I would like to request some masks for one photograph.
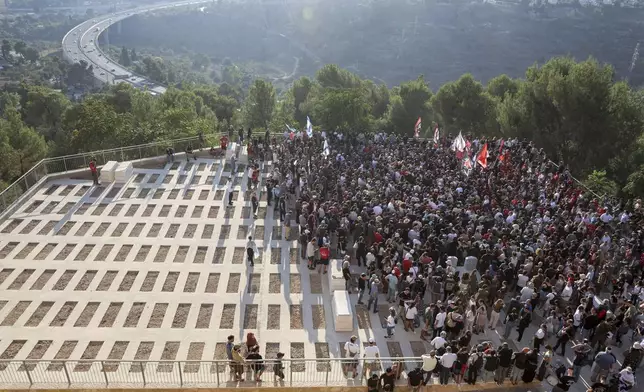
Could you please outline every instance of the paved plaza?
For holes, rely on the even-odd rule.
[[[184,160],[136,168],[132,177],[126,184],[105,183],[95,187],[89,180],[62,178],[49,181],[0,225],[0,360],[202,360],[225,359],[225,337],[232,335],[241,343],[248,332],[255,332],[265,359],[273,359],[279,350],[289,359],[343,358],[343,344],[355,333],[363,343],[374,337],[383,357],[417,357],[429,351],[429,346],[419,338],[419,333],[407,333],[399,326],[393,339],[385,339],[383,325],[389,304],[382,298],[378,313],[368,312],[364,306],[356,304],[357,294],[351,296],[354,319],[354,332],[334,332],[328,277],[309,270],[300,258],[296,239],[283,240],[278,213],[267,205],[265,195],[261,194],[257,220],[252,218],[245,166],[239,166],[232,179],[234,192],[233,207],[226,207],[231,178],[229,165],[220,160],[200,158],[188,163]],[[246,262],[245,248],[248,236],[252,234],[261,253],[252,269]],[[502,323],[497,329],[474,337],[473,341],[501,343]],[[513,349],[529,345],[536,326],[534,322],[525,332],[523,342],[508,340]],[[294,372],[327,372],[326,367],[307,363],[292,367]],[[75,374],[90,371],[90,366],[79,364],[68,369]],[[262,180],[272,170],[269,162],[263,168]],[[148,371],[164,372],[168,369],[156,365]],[[4,378],[5,364],[0,367],[0,381]],[[585,367],[582,376],[586,380],[591,370]],[[52,363],[45,370],[61,370]],[[573,390],[583,390],[584,384],[579,382]],[[340,372],[332,377],[342,379]]]
[[[261,195],[257,220],[252,218],[245,166],[238,167],[233,179],[235,205],[227,207],[227,189],[230,184],[230,167],[221,160],[200,159],[189,162],[160,163],[156,168],[136,168],[129,183],[94,186],[89,180],[55,179],[44,185],[8,219],[0,225],[0,359],[199,360],[225,359],[225,338],[232,334],[241,343],[248,332],[254,332],[267,359],[282,351],[290,358],[333,358],[343,356],[341,345],[354,333],[365,343],[371,336],[377,339],[383,356],[419,356],[426,352],[425,344],[416,336],[399,333],[400,339],[385,341],[382,325],[388,304],[382,304],[380,314],[374,314],[357,305],[354,332],[336,333],[334,329],[327,276],[309,271],[299,258],[295,230],[291,240],[283,240],[277,212],[267,206],[265,195]],[[248,235],[253,235],[260,253],[253,269],[247,264],[245,248]],[[263,178],[270,170],[269,163],[263,169]]]

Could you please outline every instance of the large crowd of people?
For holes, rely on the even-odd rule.
[[[342,258],[346,287],[369,311],[381,312],[378,302],[388,304],[383,332],[388,339],[404,330],[428,342],[431,351],[422,356],[422,367],[408,373],[409,385],[417,389],[438,377],[438,382],[476,383],[481,377],[502,384],[509,379],[513,384],[552,378],[553,389],[567,391],[579,378],[582,367],[591,366],[590,388],[595,392],[633,389],[644,354],[641,343],[644,330],[644,280],[644,212],[640,200],[626,201],[603,198],[577,183],[563,164],[555,165],[538,147],[527,141],[493,139],[470,139],[465,150],[454,148],[452,139],[424,140],[381,134],[373,135],[333,132],[308,135],[288,132],[282,137],[248,138],[253,161],[272,160],[273,165],[262,190],[268,192],[268,201],[280,213],[280,220],[290,231],[310,269],[325,275],[330,258]],[[365,376],[369,390],[387,389],[392,370],[371,366],[376,350],[362,349],[353,339],[345,345],[347,377]],[[495,330],[506,341],[496,348],[491,342],[473,345],[473,335],[487,333]],[[485,167],[469,159],[486,146]],[[621,359],[612,352],[614,347],[629,347]],[[357,370],[361,358],[363,371]],[[356,281],[356,266],[361,271]]]

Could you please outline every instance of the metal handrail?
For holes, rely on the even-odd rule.
[[[422,366],[422,357],[389,357],[378,359],[375,365],[368,364],[363,357],[356,361],[350,358],[321,358],[309,359],[283,358],[281,362],[283,367],[281,374],[274,373],[275,358],[266,358],[262,360],[264,366],[260,375],[262,381],[268,384],[261,384],[254,381],[251,375],[258,376],[254,361],[247,361],[234,367],[230,360],[187,360],[183,361],[171,360],[152,361],[140,360],[11,360],[0,360],[0,387],[25,389],[35,387],[88,387],[93,386],[123,388],[137,388],[149,386],[169,387],[178,386],[238,386],[242,387],[307,386],[357,386],[365,384],[372,371],[381,374],[388,368],[398,364],[400,368],[400,380],[396,381],[396,385],[405,385],[407,372]],[[480,371],[479,378],[482,383],[493,381],[493,372]],[[234,370],[242,373],[249,382],[234,381]],[[348,381],[354,374],[347,365],[358,362],[356,379]],[[273,382],[278,375],[283,377],[277,385]]]
[[[19,199],[48,175],[88,168],[89,160],[93,157],[99,167],[111,160],[120,161],[126,161],[163,156],[167,147],[172,147],[176,152],[183,151],[190,146],[194,146],[199,140],[199,135],[169,140],[161,140],[149,143],[74,154],[62,156],[45,158],[41,160],[28,171],[16,180],[5,189],[0,192],[0,222],[5,219],[8,211],[17,206]],[[214,138],[218,139],[222,133],[217,133],[205,135],[206,143]],[[263,136],[264,132],[252,132],[252,136]]]

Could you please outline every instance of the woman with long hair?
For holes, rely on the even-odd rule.
[[[485,304],[481,299],[478,304],[478,308],[476,310],[476,328],[475,333],[482,332],[486,329],[485,328],[487,321],[487,310]]]

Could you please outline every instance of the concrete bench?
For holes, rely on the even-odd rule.
[[[332,293],[338,290],[345,290],[345,280],[342,271],[342,267],[343,259],[331,259],[329,265],[328,273],[329,287]]]
[[[336,332],[348,332],[353,331],[354,327],[352,306],[350,300],[349,293],[344,290],[337,290],[332,293],[332,303],[334,324]]]
[[[117,167],[114,172],[114,181],[118,183],[126,183],[131,177],[133,173],[133,166],[131,162],[121,162]]]
[[[109,161],[101,168],[100,173],[100,181],[103,182],[110,183],[114,181],[115,177],[115,171],[118,166],[118,162],[116,161]]]

